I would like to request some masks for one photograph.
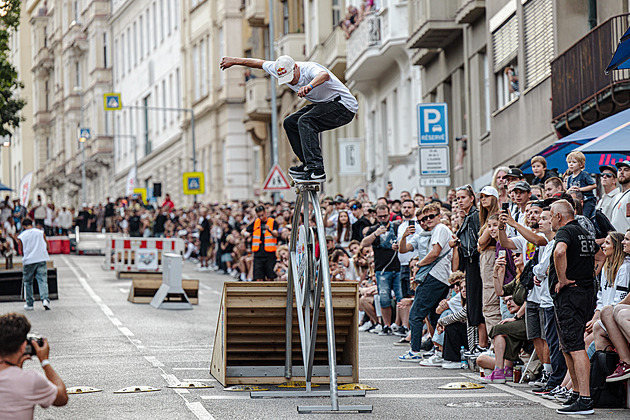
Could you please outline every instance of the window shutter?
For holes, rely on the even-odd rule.
[[[552,0],[531,0],[524,5],[524,36],[526,88],[534,85],[550,74],[550,63],[554,57]]]
[[[493,32],[492,36],[494,59],[494,71],[495,73],[500,71],[511,61],[516,57],[518,46],[518,25],[517,16],[513,15],[502,25],[497,30]]]

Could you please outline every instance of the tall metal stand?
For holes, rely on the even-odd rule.
[[[288,380],[292,375],[292,328],[294,295],[296,304],[306,386],[304,391],[273,391],[251,392],[251,398],[275,397],[318,397],[330,395],[331,404],[323,406],[298,406],[298,412],[305,413],[324,411],[347,411],[372,412],[372,405],[339,405],[338,396],[365,396],[365,391],[339,391],[337,381],[336,349],[331,284],[323,220],[318,198],[319,182],[292,182],[296,189],[297,196],[292,224],[289,261],[290,265],[287,286],[285,376]],[[321,299],[323,289],[328,352],[330,385],[330,391],[312,391],[313,369]]]

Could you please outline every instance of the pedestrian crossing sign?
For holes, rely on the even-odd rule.
[[[184,194],[189,195],[196,195],[205,193],[205,185],[204,174],[201,172],[189,172],[183,174],[183,188]]]
[[[104,101],[104,110],[109,111],[122,110],[121,93],[107,93],[103,95]]]
[[[291,189],[288,181],[282,170],[278,164],[275,164],[267,176],[263,185],[263,190],[267,191],[271,191],[284,190]]]

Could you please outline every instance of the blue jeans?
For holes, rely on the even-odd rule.
[[[401,289],[403,297],[410,297],[414,295],[414,291],[410,288],[410,269],[409,265],[401,265],[400,273],[400,277]]]
[[[420,351],[424,319],[428,316],[432,325],[435,326],[439,317],[435,311],[440,301],[446,297],[450,287],[428,274],[423,281],[416,287],[414,301],[410,310],[409,321],[411,332],[411,350],[415,352]]]
[[[565,359],[559,345],[559,340],[556,328],[554,309],[555,308],[552,307],[548,308],[544,308],[545,339],[548,345],[550,353],[550,360],[552,367],[552,373],[548,382],[548,386],[557,386],[561,384],[567,372],[567,368]]]
[[[376,275],[381,308],[391,307],[391,292],[393,289],[397,302],[402,301],[402,296],[400,278],[400,272],[394,272],[386,271],[384,272],[377,272]]]
[[[48,292],[47,269],[46,261],[36,262],[38,263],[28,264],[23,266],[23,278],[25,298],[26,304],[29,306],[33,306],[34,301],[33,292],[33,280],[35,276],[37,281],[41,300],[49,299]]]

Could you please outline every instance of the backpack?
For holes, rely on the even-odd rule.
[[[538,264],[539,260],[539,248],[537,247],[535,251],[534,255],[525,265],[520,277],[520,281],[523,286],[528,291],[533,289],[534,285],[534,275],[533,270],[534,266]]]
[[[616,231],[615,227],[611,223],[606,215],[599,209],[596,209],[591,219],[596,230],[596,239],[601,239],[605,238],[610,231]]]
[[[624,382],[606,382],[606,377],[613,373],[619,360],[619,355],[608,348],[613,346],[608,346],[603,350],[599,350],[594,353],[590,360],[590,391],[594,406],[600,408],[615,408],[624,407],[625,401]]]

